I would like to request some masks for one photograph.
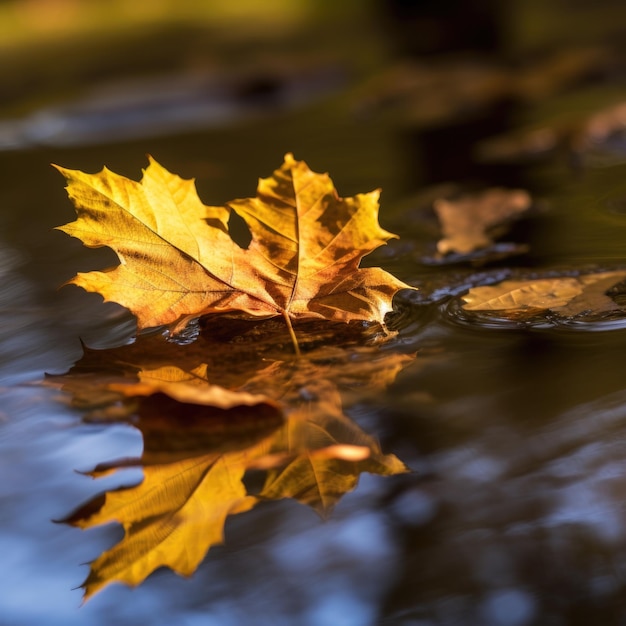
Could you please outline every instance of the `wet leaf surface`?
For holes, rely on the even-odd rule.
[[[58,168],[68,179],[68,192],[77,209],[78,219],[60,229],[92,247],[108,246],[118,254],[121,264],[112,270],[79,274],[70,282],[127,307],[137,316],[139,329],[171,324],[182,330],[193,317],[234,310],[258,317],[284,316],[289,325],[291,318],[320,318],[343,321],[360,320],[383,323],[384,315],[392,309],[392,296],[406,285],[380,268],[359,268],[361,258],[395,236],[378,225],[378,191],[349,198],[340,198],[327,174],[317,174],[288,154],[283,165],[269,178],[260,180],[256,198],[230,201],[222,207],[202,205],[193,182],[174,176],[152,159],[140,184],[106,170],[94,175]],[[241,248],[230,235],[227,224],[232,210],[244,220],[253,238],[247,248]]]
[[[570,277],[562,277],[521,281],[511,280],[505,281],[495,286],[485,286],[472,288],[463,298],[463,309],[467,311],[486,311],[509,315],[519,318],[526,317],[530,318],[548,311],[562,317],[573,318],[579,316],[595,317],[608,313],[616,312],[623,315],[625,311],[614,299],[607,295],[614,286],[626,279],[626,271],[614,271]]]

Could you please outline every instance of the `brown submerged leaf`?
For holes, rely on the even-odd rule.
[[[66,375],[47,377],[50,384],[63,387],[70,395],[74,407],[93,412],[88,417],[98,420],[119,419],[123,419],[134,410],[131,396],[115,385],[133,385],[140,382],[140,372],[144,383],[184,382],[193,385],[216,385],[232,391],[242,390],[262,396],[282,399],[293,382],[261,375],[258,384],[253,384],[254,378],[272,363],[282,362],[285,357],[285,346],[291,340],[282,320],[239,320],[217,315],[204,318],[201,331],[194,342],[185,345],[167,341],[159,334],[141,334],[130,344],[104,350],[85,348],[83,356]],[[373,377],[383,377],[377,389],[386,381],[391,382],[398,370],[414,357],[395,353],[396,370],[391,370],[389,353],[379,353],[376,345],[386,339],[380,326],[311,320],[295,322],[294,326],[308,360],[320,365],[328,363],[344,384],[371,385]],[[347,359],[347,354],[363,357]],[[310,376],[315,377],[320,372],[312,371]],[[129,405],[125,413],[121,404]]]
[[[444,237],[438,242],[437,247],[440,254],[455,253],[466,254],[493,244],[494,229],[518,217],[532,206],[530,195],[525,191],[494,188],[473,196],[467,196],[454,200],[440,198],[434,202],[434,209],[439,219]]]
[[[81,273],[69,281],[130,309],[137,317],[139,329],[176,323],[181,329],[190,318],[227,311],[237,311],[259,317],[282,315],[285,319],[314,318],[342,321],[363,320],[383,322],[385,313],[389,311],[394,293],[408,286],[380,268],[358,268],[362,258],[394,236],[378,225],[378,191],[340,199],[328,174],[317,174],[288,153],[282,166],[270,177],[259,181],[257,197],[232,201],[220,207],[202,205],[193,182],[175,176],[151,159],[140,184],[105,169],[94,175],[58,168],[68,181],[68,193],[77,208],[78,220],[59,228],[91,247],[108,246],[117,253],[121,265],[103,272]],[[233,210],[248,224],[252,239],[245,251],[232,239],[227,224]]]
[[[464,302],[463,308],[468,311],[496,311],[512,314],[522,314],[526,312],[531,315],[539,311],[550,311],[559,315],[571,317],[587,312],[598,313],[623,309],[615,301],[606,294],[609,289],[626,278],[626,271],[614,271],[579,276],[528,280],[507,280],[495,286],[484,286],[472,288],[463,298]]]

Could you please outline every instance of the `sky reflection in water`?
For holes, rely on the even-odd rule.
[[[417,359],[389,391],[348,410],[365,431],[380,438],[384,452],[395,452],[416,473],[397,477],[362,476],[358,490],[345,496],[327,522],[294,501],[271,502],[231,519],[226,526],[226,545],[212,549],[193,577],[186,580],[161,569],[134,591],[114,584],[82,606],[79,586],[89,571],[85,564],[120,540],[121,529],[107,525],[84,532],[55,522],[100,491],[138,482],[139,470],[125,470],[95,482],[78,472],[117,458],[142,454],[141,434],[131,426],[84,424],[81,413],[60,400],[58,390],[38,386],[45,372],[65,372],[81,355],[80,342],[120,345],[133,333],[132,321],[118,309],[72,289],[55,291],[60,283],[92,263],[94,251],[83,252],[49,229],[72,216],[59,180],[49,169],[50,161],[94,171],[105,163],[135,171],[145,152],[158,148],[174,162],[184,153],[190,170],[220,163],[207,185],[219,196],[266,172],[270,150],[297,149],[299,159],[315,155],[322,169],[341,164],[350,194],[383,185],[385,226],[402,234],[401,247],[390,246],[382,266],[415,280],[438,268],[421,267],[414,252],[435,243],[400,210],[394,217],[393,199],[417,185],[408,154],[406,143],[420,140],[420,131],[367,123],[367,133],[352,120],[319,125],[319,113],[304,113],[295,126],[272,124],[218,137],[207,133],[159,142],[48,152],[2,153],[3,172],[0,259],[0,603],[0,626],[167,625],[304,625],[509,626],[613,624],[623,622],[626,567],[626,403],[622,361],[626,345],[622,321],[576,332],[547,325],[540,329],[457,325],[435,302],[413,303],[412,324],[397,341],[397,346],[417,348]],[[530,264],[576,267],[597,263],[613,266],[624,262],[624,214],[613,210],[623,199],[623,170],[612,166],[573,175],[561,162],[536,171],[527,179],[547,195],[546,212],[530,225]]]

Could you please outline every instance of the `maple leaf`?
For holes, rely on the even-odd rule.
[[[329,175],[312,172],[305,163],[287,153],[283,165],[268,178],[259,180],[257,197],[232,201],[221,207],[203,205],[197,195],[193,181],[180,179],[151,159],[139,184],[105,169],[93,175],[57,167],[68,180],[67,191],[77,210],[77,220],[58,229],[78,238],[91,247],[108,246],[116,252],[122,264],[110,270],[77,274],[70,282],[129,308],[137,317],[139,329],[176,323],[180,329],[189,319],[218,312],[239,311],[254,316],[283,316],[291,330],[291,318],[321,318],[340,321],[368,320],[382,323],[397,291],[408,286],[380,268],[359,268],[362,257],[395,236],[378,226],[378,190],[344,199],[338,196]],[[250,229],[251,243],[244,250],[229,236],[228,223],[231,209],[244,219]]]

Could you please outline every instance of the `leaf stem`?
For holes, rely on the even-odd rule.
[[[296,335],[293,328],[290,317],[287,311],[283,309],[282,315],[286,323],[290,336],[297,358],[301,356],[301,352],[299,346]]]

